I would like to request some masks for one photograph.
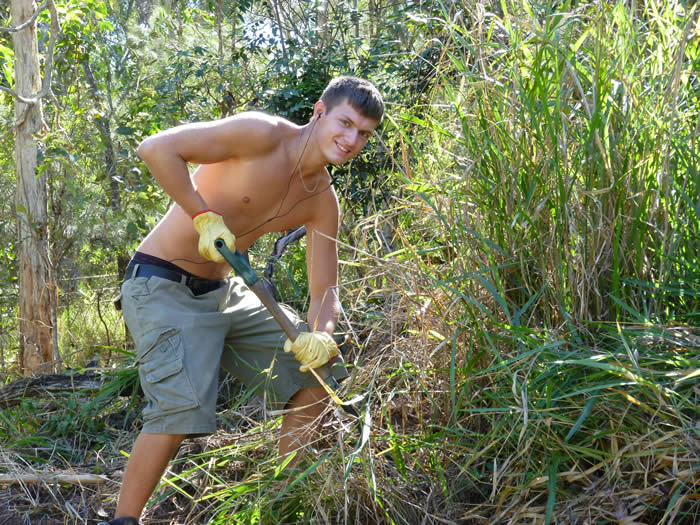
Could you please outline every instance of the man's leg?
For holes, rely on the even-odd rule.
[[[131,517],[140,518],[143,509],[158,483],[169,462],[186,436],[179,434],[159,434],[141,433],[138,437],[132,450],[123,479],[115,517]]]
[[[287,409],[298,409],[284,415],[282,423],[279,447],[279,455],[282,459],[288,454],[309,444],[316,440],[319,434],[320,417],[327,405],[328,393],[320,386],[300,390],[291,398],[287,405]],[[303,457],[303,451],[299,450],[290,464],[296,465]]]

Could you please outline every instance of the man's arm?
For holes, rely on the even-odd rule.
[[[208,164],[226,161],[244,154],[248,156],[262,155],[272,149],[278,141],[278,120],[261,113],[245,113],[216,121],[187,124],[163,131],[144,140],[137,149],[137,153],[145,162],[153,176],[166,193],[191,216],[208,208],[207,204],[197,191],[191,179],[187,164]]]
[[[340,306],[337,296],[338,270],[338,260],[336,239],[338,234],[339,212],[337,199],[332,189],[324,203],[316,208],[320,210],[319,217],[307,222],[307,250],[306,254],[307,268],[310,290],[310,303],[307,316],[307,322],[311,331],[323,331],[333,336],[338,318]]]

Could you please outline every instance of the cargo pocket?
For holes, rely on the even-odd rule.
[[[184,349],[180,330],[172,328],[160,333],[156,333],[152,343],[143,345],[144,350],[139,357],[137,361],[142,388],[149,403],[143,412],[144,421],[159,416],[171,414],[198,407],[199,403],[193,387],[183,364]]]

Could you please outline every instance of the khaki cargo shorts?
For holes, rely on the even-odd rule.
[[[319,385],[312,373],[299,372],[300,364],[291,353],[285,353],[283,347],[286,337],[275,320],[239,277],[218,289],[196,296],[185,285],[157,277],[135,277],[122,284],[122,309],[125,321],[136,344],[136,362],[147,404],[143,411],[144,425],[142,432],[176,434],[210,434],[216,431],[216,402],[220,366],[266,400],[267,407],[283,410],[291,397],[299,390]],[[340,357],[331,362],[331,374],[340,381],[349,376]],[[300,330],[307,331],[307,325],[286,307],[285,312]]]

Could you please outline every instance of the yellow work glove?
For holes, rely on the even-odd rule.
[[[336,343],[328,333],[320,331],[314,332],[302,332],[293,343],[288,338],[285,343],[284,348],[285,352],[293,352],[297,360],[303,364],[299,367],[301,372],[305,372],[312,368],[317,368],[325,364],[339,353]]]
[[[229,249],[232,251],[236,251],[235,241],[235,237],[225,224],[222,215],[212,210],[205,210],[196,214],[193,218],[193,223],[195,228],[200,235],[198,247],[199,253],[208,260],[219,263],[225,262],[223,256],[219,253],[214,244],[217,238],[222,238]]]

